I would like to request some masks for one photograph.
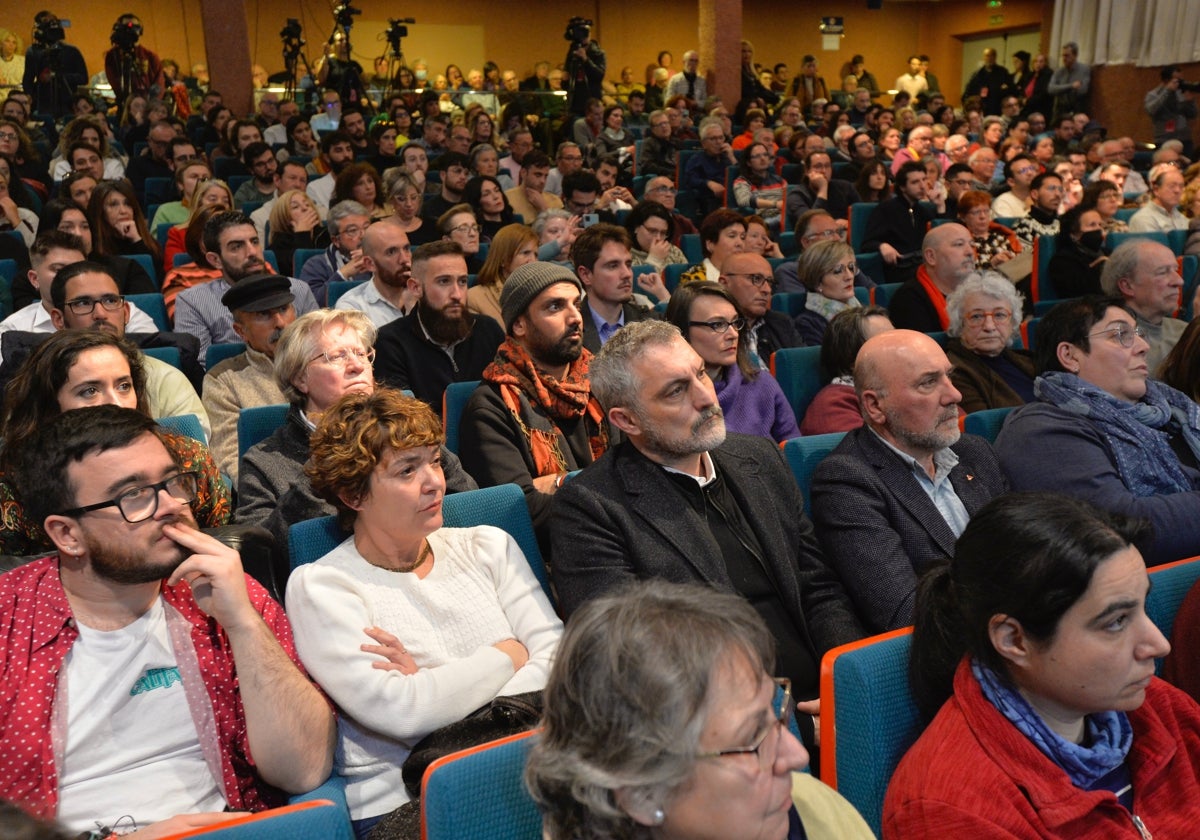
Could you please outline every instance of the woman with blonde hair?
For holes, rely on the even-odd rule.
[[[848,244],[840,240],[826,240],[807,247],[798,259],[798,277],[808,291],[805,301],[805,310],[795,317],[796,328],[807,347],[821,345],[829,322],[840,312],[862,306],[855,295],[854,284],[857,268],[854,251]]]
[[[467,290],[467,306],[470,311],[493,318],[498,323],[503,323],[499,301],[506,277],[519,266],[538,260],[538,238],[532,228],[521,224],[510,224],[500,229],[491,242],[487,257],[478,274],[476,285]]]
[[[280,273],[285,276],[294,276],[294,252],[301,249],[325,249],[331,244],[328,230],[322,222],[316,205],[304,190],[290,190],[277,197],[269,218],[270,239],[268,247],[274,252]]]
[[[25,68],[24,44],[20,37],[6,28],[0,28],[0,86],[15,87],[22,85]]]
[[[190,215],[188,222],[171,228],[168,232],[167,241],[164,251],[164,266],[168,271],[174,267],[174,259],[176,255],[186,252],[185,237],[188,224],[203,208],[216,207],[227,210],[232,210],[234,206],[232,190],[225,181],[218,179],[208,179],[197,183],[189,200]],[[207,264],[205,259],[202,263]]]

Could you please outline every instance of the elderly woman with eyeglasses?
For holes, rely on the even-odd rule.
[[[779,442],[800,436],[794,412],[774,378],[751,363],[743,336],[747,323],[731,293],[721,284],[701,281],[679,287],[671,297],[666,314],[667,320],[675,325],[704,362],[707,375],[714,385],[728,431],[765,437]]]
[[[1000,273],[989,271],[970,275],[948,296],[946,304],[949,320],[945,350],[954,368],[950,378],[962,395],[960,407],[965,412],[1022,405],[1034,399],[1034,362],[1030,352],[1012,347],[1016,327],[1022,321],[1022,299],[1011,282]]]
[[[786,680],[773,679],[774,641],[758,612],[742,597],[699,586],[646,581],[624,591],[594,599],[576,611],[561,641],[545,692],[546,706],[542,733],[526,764],[525,782],[543,814],[543,836],[549,840],[760,838],[766,840],[807,837],[855,840],[874,837],[860,815],[843,798],[803,770],[809,757],[790,727],[796,710]]]
[[[996,441],[996,451],[1012,490],[1061,492],[1087,500],[1104,509],[1150,519],[1154,538],[1141,547],[1150,566],[1200,554],[1200,516],[1195,515],[1200,501],[1200,407],[1186,395],[1150,377],[1146,359],[1150,347],[1121,298],[1083,297],[1059,303],[1039,321],[1034,352],[1037,375],[1033,389],[1037,400],[1013,411]]]
[[[373,393],[375,389],[373,367],[376,330],[369,318],[358,310],[322,309],[302,315],[284,329],[275,350],[274,365],[275,379],[290,405],[286,420],[274,434],[245,452],[238,475],[237,522],[260,525],[273,532],[278,546],[286,547],[288,528],[297,522],[335,513],[333,506],[316,495],[303,471],[310,454],[310,437],[322,415],[341,397],[352,392]],[[458,458],[446,449],[441,456],[449,493],[478,488],[475,482],[462,468]]]
[[[795,317],[795,326],[805,346],[818,346],[822,344],[828,323],[839,313],[862,305],[855,295],[854,284],[857,268],[854,252],[850,245],[840,240],[819,242],[806,248],[797,259],[797,276],[807,290],[805,310]]]

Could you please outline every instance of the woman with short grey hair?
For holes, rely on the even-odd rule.
[[[1022,405],[1033,400],[1034,362],[1028,351],[1011,347],[1015,331],[1023,318],[1023,301],[1011,282],[999,272],[985,271],[971,274],[949,295],[946,302],[948,318],[946,353],[955,368],[950,377],[962,396],[960,407],[966,412]]]
[[[809,756],[788,725],[795,711],[785,681],[772,679],[775,642],[757,612],[743,598],[706,587],[651,580],[591,601],[576,611],[560,644],[545,692],[544,730],[526,765],[526,783],[544,815],[544,836],[552,840],[671,837],[692,840],[709,837],[759,837],[777,840],[797,836],[863,838],[872,836],[864,821],[844,799],[810,775],[801,773]]]

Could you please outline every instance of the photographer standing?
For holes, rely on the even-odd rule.
[[[606,56],[596,41],[590,38],[591,21],[576,17],[570,20],[564,37],[572,43],[565,60],[565,83],[568,93],[567,109],[570,114],[586,117],[588,101],[592,99],[601,100],[603,96],[602,84],[606,70]]]
[[[33,33],[34,44],[27,50],[22,88],[32,96],[32,113],[52,113],[56,118],[71,114],[72,98],[76,88],[87,84],[89,76],[84,58],[77,48],[65,42],[64,26],[56,14],[43,10],[35,18]]]
[[[1192,157],[1193,144],[1188,120],[1197,116],[1197,108],[1194,98],[1195,84],[1183,82],[1180,68],[1172,64],[1161,71],[1162,83],[1144,96],[1144,108],[1152,118],[1155,144],[1160,148],[1167,140],[1176,139],[1183,143],[1183,153],[1185,157]]]
[[[113,27],[110,39],[113,46],[105,55],[105,72],[115,95],[118,111],[122,107],[126,98],[131,95],[150,96],[160,96],[164,87],[163,69],[159,57],[151,51],[139,45],[138,41],[143,33],[143,28],[139,18],[130,12],[120,16]]]

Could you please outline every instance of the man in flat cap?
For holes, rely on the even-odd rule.
[[[515,482],[523,488],[543,554],[548,554],[548,528],[551,498],[569,472],[591,464],[609,445],[609,430],[602,408],[592,395],[587,373],[592,354],[583,347],[582,286],[573,271],[553,263],[535,262],[518,267],[506,280],[499,300],[506,336],[492,363],[483,371],[483,380],[470,399],[462,417],[460,455],[464,466],[482,487]]]
[[[216,364],[205,376],[202,397],[211,425],[210,450],[220,469],[236,482],[238,473],[238,448],[237,423],[241,409],[287,402],[275,380],[273,366],[275,348],[283,329],[297,318],[289,278],[271,274],[256,274],[239,280],[226,291],[221,300],[231,313],[233,330],[246,345],[246,351]]]

